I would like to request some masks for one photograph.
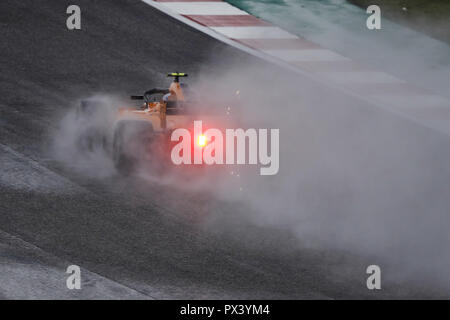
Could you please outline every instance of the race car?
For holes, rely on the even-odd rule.
[[[113,158],[116,169],[121,173],[127,175],[142,165],[150,166],[154,169],[161,169],[171,165],[170,156],[170,150],[174,143],[170,139],[171,132],[178,128],[186,128],[191,129],[193,122],[198,116],[197,110],[198,102],[185,84],[180,83],[180,78],[189,76],[185,73],[176,73],[167,74],[168,78],[172,76],[173,80],[168,89],[154,88],[147,91],[141,96],[131,96],[131,100],[143,101],[140,105],[122,107],[111,114],[111,106],[106,105],[104,101],[92,99],[82,101],[77,113],[80,118],[86,125],[80,138],[80,144],[84,150],[93,151],[100,149],[104,150]],[[204,146],[207,142],[202,138],[199,145]],[[203,119],[207,116],[202,114]]]

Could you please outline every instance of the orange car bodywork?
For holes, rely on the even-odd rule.
[[[138,110],[134,108],[120,108],[119,111],[117,120],[127,119],[144,120],[151,123],[155,132],[161,132],[167,129],[172,130],[176,128],[188,126],[192,119],[188,116],[179,114],[167,115],[167,103],[161,99],[159,102],[147,102],[143,110]],[[173,81],[170,86],[169,91],[171,93],[169,100],[180,102],[185,102],[185,96],[179,82]]]

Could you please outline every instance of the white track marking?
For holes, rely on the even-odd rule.
[[[36,161],[19,153],[6,145],[0,144],[0,161],[2,164],[0,171],[0,184],[13,188],[25,189],[43,192],[52,192],[68,194],[90,193],[88,190],[74,183],[68,179],[52,171],[41,165]]]
[[[351,60],[335,52],[325,49],[306,49],[302,50],[263,50],[263,52],[281,59],[287,61],[296,62],[315,61],[346,61]]]
[[[90,299],[154,299],[149,294],[137,292],[136,289],[121,284],[96,273],[89,271],[82,266],[82,290],[68,290],[65,284],[68,276],[66,272],[68,266],[73,263],[55,256],[20,238],[0,230],[0,255],[2,258],[0,265],[0,296],[10,299]],[[38,263],[29,263],[32,259],[40,262]]]
[[[384,103],[380,98],[392,99],[390,97],[383,97],[364,94],[364,90],[353,90],[349,85],[357,83],[353,82],[342,83],[338,81],[332,81],[330,77],[337,80],[338,75],[331,72],[311,72],[298,67],[296,63],[320,61],[321,60],[289,61],[278,58],[263,51],[247,46],[233,39],[245,39],[245,37],[252,39],[282,38],[293,39],[300,39],[296,36],[288,32],[276,27],[271,28],[276,29],[275,36],[265,33],[267,27],[221,27],[209,28],[193,21],[177,13],[174,9],[170,9],[166,2],[158,2],[150,0],[142,0],[142,1],[193,28],[229,45],[274,64],[302,75],[319,83],[326,86],[343,92],[350,96],[364,101],[372,105],[405,117],[418,124],[450,135],[450,130],[448,124],[450,117],[446,113],[440,118],[443,125],[434,126],[435,122],[425,121],[422,116],[418,116],[414,113],[407,112],[407,108],[403,107],[399,108],[397,104],[389,100]],[[373,79],[384,79],[383,83],[406,83],[401,80],[382,72],[377,75],[373,74],[372,82],[362,82],[362,85],[370,85],[376,83]],[[442,110],[441,106],[430,105],[428,108],[434,116],[436,109]],[[405,99],[411,94],[403,95],[397,99]],[[361,75],[350,76],[346,79],[361,77]],[[448,99],[443,98],[447,107],[449,103]],[[340,76],[344,72],[351,72],[350,68],[348,71],[339,72]],[[226,14],[222,11],[216,14]],[[327,73],[329,77],[324,77]],[[204,14],[212,14],[208,12]]]
[[[161,4],[166,7],[180,14],[185,15],[248,15],[248,13],[237,8],[225,2],[162,2]]]
[[[224,35],[229,38],[236,39],[292,39],[298,39],[298,37],[288,32],[277,27],[248,26],[242,26],[236,27],[210,27],[215,31]]]

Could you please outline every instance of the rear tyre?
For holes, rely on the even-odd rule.
[[[87,152],[94,152],[100,150],[105,150],[107,145],[107,134],[109,109],[107,104],[105,102],[91,99],[92,100],[83,100],[77,110],[77,119],[79,122],[81,131],[77,143],[81,150]]]
[[[145,164],[151,163],[152,157],[151,148],[154,138],[154,132],[152,124],[144,120],[123,120],[118,122],[114,131],[113,142],[113,158],[115,166],[118,172],[124,175],[129,175],[136,171],[137,168]]]

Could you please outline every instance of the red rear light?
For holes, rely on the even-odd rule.
[[[204,147],[207,143],[207,139],[205,135],[199,135],[198,137],[198,141],[197,141],[199,146],[202,147]]]

